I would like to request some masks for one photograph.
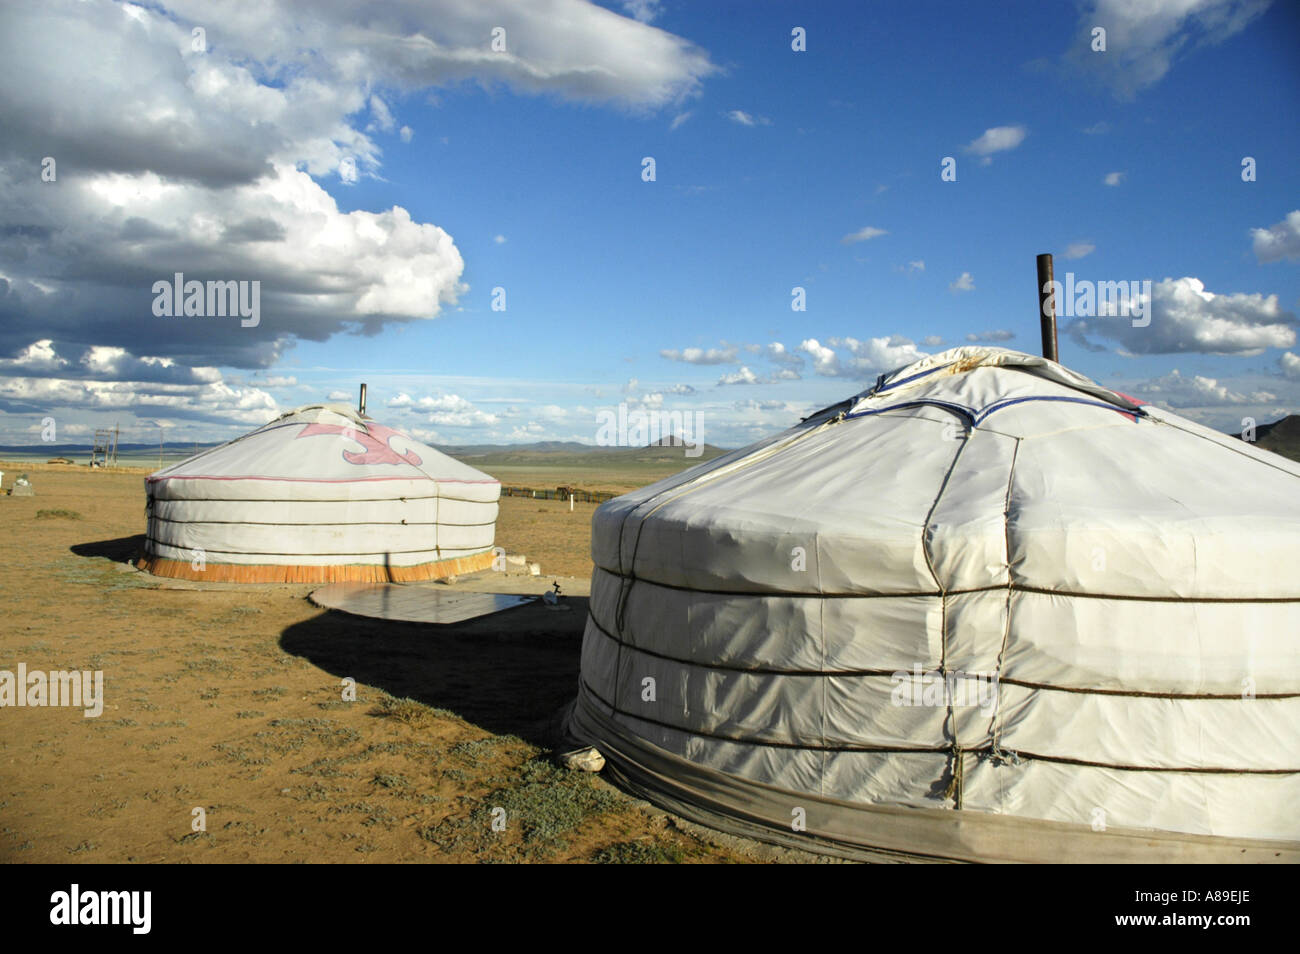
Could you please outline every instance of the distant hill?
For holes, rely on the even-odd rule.
[[[629,464],[678,461],[689,465],[713,459],[727,453],[726,449],[707,444],[700,448],[697,456],[686,456],[686,448],[661,442],[637,448],[595,446],[574,442],[545,441],[518,445],[438,445],[439,450],[476,467],[490,467],[494,465],[541,465],[556,466],[590,464],[597,462],[614,466]]]
[[[1290,415],[1272,423],[1257,426],[1254,445],[1300,462],[1300,415]],[[1233,436],[1241,437],[1239,433]]]

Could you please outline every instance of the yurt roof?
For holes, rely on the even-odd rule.
[[[423,443],[403,431],[382,424],[344,404],[308,404],[286,412],[249,433],[149,475],[150,485],[179,480],[289,480],[311,483],[350,483],[370,481],[435,481],[439,483],[497,485],[496,479]]]
[[[960,590],[1018,583],[1066,591],[1169,598],[1295,597],[1294,576],[1276,571],[1300,534],[1299,464],[1109,389],[1047,360],[998,348],[956,348],[883,376],[874,386],[772,437],[611,501],[596,512],[592,555],[598,567],[693,589],[898,593]],[[794,572],[778,554],[805,538],[816,572]],[[1093,569],[1098,548],[1109,556],[1104,569]]]

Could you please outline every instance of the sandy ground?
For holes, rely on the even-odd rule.
[[[597,776],[557,768],[552,761],[560,712],[575,692],[590,565],[587,553],[592,505],[512,498],[503,499],[497,543],[541,563],[543,577],[483,575],[462,579],[456,587],[540,593],[558,579],[573,608],[566,614],[531,605],[448,629],[368,620],[318,609],[305,598],[314,586],[209,585],[159,580],[123,564],[139,548],[145,510],[141,474],[3,465],[6,487],[17,470],[30,473],[36,497],[0,497],[0,670],[103,670],[105,711],[96,719],[70,708],[0,708],[0,862],[302,862],[519,861],[576,862],[809,860],[683,823],[617,791]],[[356,701],[344,701],[343,679],[356,680]]]

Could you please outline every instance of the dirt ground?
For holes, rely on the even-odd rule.
[[[0,498],[0,670],[103,670],[105,711],[95,719],[74,708],[0,708],[0,862],[703,862],[807,860],[683,823],[621,793],[596,776],[554,766],[559,713],[575,693],[589,573],[589,524],[594,505],[504,498],[497,543],[540,563],[544,576],[513,578],[510,588],[539,593],[558,580],[574,609],[557,613],[535,604],[451,628],[373,621],[318,609],[305,598],[314,585],[195,584],[155,579],[123,563],[140,548],[144,519],[143,474],[0,463],[7,476],[27,471],[37,496]],[[344,701],[343,679],[355,679],[357,701]],[[457,585],[492,589],[470,577]]]

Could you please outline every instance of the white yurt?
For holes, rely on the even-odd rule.
[[[653,801],[715,827],[853,857],[899,853],[955,860],[1300,860],[1300,465],[1099,385],[1047,359],[997,348],[964,346],[882,376],[874,386],[780,434],[601,505],[593,522],[591,601],[569,734],[599,750],[619,781]]]
[[[491,564],[500,489],[498,480],[343,405],[308,405],[285,414],[246,435],[146,477],[148,523],[142,568],[156,575],[213,581],[265,582],[418,581],[485,569]]]

